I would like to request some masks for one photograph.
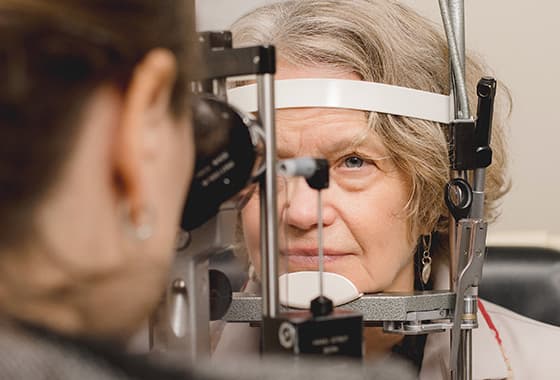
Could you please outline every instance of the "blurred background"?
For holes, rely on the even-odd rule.
[[[560,115],[558,111],[560,75],[557,71],[560,66],[560,46],[555,37],[560,35],[560,25],[557,21],[560,10],[560,2],[549,0],[529,2],[502,0],[466,0],[465,4],[467,48],[479,55],[492,67],[498,78],[505,82],[510,89],[513,99],[513,111],[509,126],[510,172],[513,183],[511,191],[504,199],[501,218],[489,228],[489,244],[542,245],[560,248],[560,169],[557,165],[560,160],[554,153],[560,146]],[[227,29],[236,18],[261,5],[276,2],[272,0],[196,0],[198,23],[198,30],[214,30]],[[432,20],[443,30],[437,0],[401,1]]]

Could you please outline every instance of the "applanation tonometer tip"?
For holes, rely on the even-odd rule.
[[[333,310],[333,301],[324,295],[324,255],[323,232],[322,190],[329,187],[329,166],[327,160],[307,157],[289,159],[280,161],[278,169],[279,173],[288,176],[303,176],[310,187],[318,191],[317,204],[318,235],[319,287],[319,296],[312,300],[310,306],[311,311],[314,317],[324,316],[330,314]]]

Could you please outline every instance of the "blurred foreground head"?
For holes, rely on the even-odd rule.
[[[0,311],[4,316],[22,320],[67,334],[119,340],[130,335],[147,316],[159,297],[173,253],[173,244],[182,207],[193,170],[194,150],[187,89],[197,58],[194,46],[194,12],[191,0],[103,0],[89,1],[67,0],[0,0],[0,173]]]

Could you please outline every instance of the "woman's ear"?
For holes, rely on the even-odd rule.
[[[171,117],[170,108],[171,96],[176,76],[176,59],[170,51],[163,49],[154,49],[148,53],[134,69],[130,83],[125,93],[120,123],[116,132],[114,148],[114,164],[115,184],[120,196],[125,199],[129,207],[133,219],[146,201],[145,184],[146,166],[158,151],[158,136]]]

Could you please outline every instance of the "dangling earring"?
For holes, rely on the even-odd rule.
[[[421,279],[423,284],[425,285],[428,283],[431,273],[431,269],[432,259],[430,255],[430,251],[432,239],[432,235],[431,234],[427,235],[422,235],[422,246],[423,250],[422,255],[422,261],[421,259],[422,264]]]
[[[258,282],[260,281],[256,272],[254,265],[252,263],[249,265],[248,272],[248,276],[249,280],[254,282]]]
[[[140,241],[145,241],[149,239],[153,234],[152,219],[151,215],[148,211],[147,207],[142,208],[139,213],[137,217],[136,216],[137,221],[134,220],[130,206],[127,202],[123,202],[122,205],[125,223],[125,227],[134,238]]]

